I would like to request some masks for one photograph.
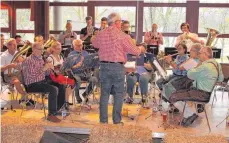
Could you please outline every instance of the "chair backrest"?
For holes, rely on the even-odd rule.
[[[225,80],[224,81],[228,82],[229,78],[229,63],[221,63],[221,66],[224,77]]]

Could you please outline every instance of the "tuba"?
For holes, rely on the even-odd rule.
[[[216,30],[211,28],[206,28],[206,29],[208,33],[207,37],[206,46],[208,46],[212,48],[213,47],[216,45],[218,39],[215,38],[219,35],[220,35],[219,31]]]

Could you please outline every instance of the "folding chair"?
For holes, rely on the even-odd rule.
[[[224,81],[222,82],[217,82],[214,90],[214,94],[212,102],[212,108],[213,106],[214,100],[215,98],[217,101],[216,95],[216,91],[218,88],[216,87],[221,87],[223,91],[222,92],[222,98],[223,100],[223,96],[225,89],[228,90],[229,90],[228,88],[229,86],[228,82],[229,80],[229,71],[228,73],[229,69],[229,64],[227,63],[221,63],[221,66],[224,77]],[[229,98],[229,92],[228,94],[228,100]]]

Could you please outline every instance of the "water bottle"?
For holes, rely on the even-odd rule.
[[[226,121],[226,126],[229,126],[229,108],[228,110],[227,114],[226,118],[227,116]]]
[[[67,115],[67,110],[63,109],[65,110],[62,110],[62,118],[65,119]]]

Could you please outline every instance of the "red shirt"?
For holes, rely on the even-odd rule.
[[[45,78],[45,74],[43,70],[44,64],[44,60],[41,58],[39,58],[35,56],[33,54],[31,55],[25,59],[22,63],[18,65],[21,70],[22,70],[24,82],[26,86],[27,85],[44,80]]]
[[[117,62],[123,62],[125,63],[127,58],[126,55],[127,53],[135,55],[140,55],[141,51],[138,47],[134,45],[135,44],[131,41],[131,37],[120,30],[114,26],[110,26],[107,28],[97,33],[96,37],[93,39],[92,40],[92,44],[94,47],[99,49],[99,53],[98,51],[100,61]]]

